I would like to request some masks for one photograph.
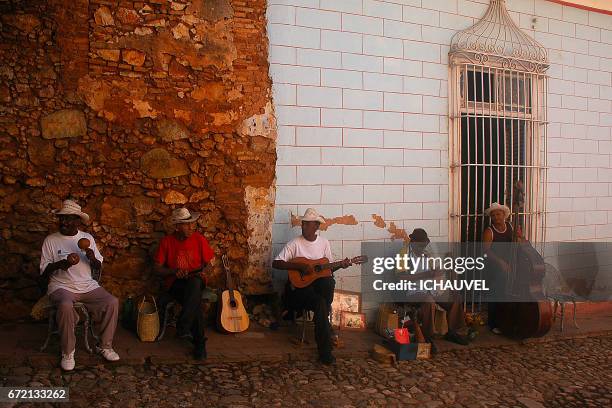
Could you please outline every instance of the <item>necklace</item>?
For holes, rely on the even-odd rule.
[[[504,230],[502,231],[498,230],[494,225],[495,224],[491,224],[492,229],[496,231],[496,232],[501,234],[505,233],[507,229],[507,226],[504,222]]]

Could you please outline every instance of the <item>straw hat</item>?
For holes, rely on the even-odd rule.
[[[189,223],[194,222],[200,217],[200,213],[196,212],[190,212],[187,208],[181,207],[183,208],[178,208],[173,210],[170,220],[171,224]]]
[[[304,216],[299,217],[300,221],[317,221],[320,223],[325,223],[325,219],[313,208],[309,208],[305,211]]]
[[[508,206],[495,202],[494,201],[489,208],[485,210],[485,215],[490,216],[493,211],[497,211],[500,210],[504,212],[504,219],[509,217],[510,213],[510,209]]]
[[[78,215],[85,224],[89,221],[89,215],[81,211],[81,207],[75,201],[68,199],[63,201],[61,210],[53,210],[52,212],[56,215]]]

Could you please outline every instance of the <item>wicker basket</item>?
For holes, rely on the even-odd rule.
[[[141,341],[146,342],[154,342],[158,336],[160,327],[158,310],[154,299],[151,295],[152,302],[146,300],[147,296],[145,295],[140,303],[138,307],[137,330],[138,335]]]

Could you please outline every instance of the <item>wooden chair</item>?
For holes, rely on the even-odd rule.
[[[309,342],[306,338],[306,334],[307,326],[314,327],[314,313],[306,309],[301,309],[301,316],[294,318],[294,323],[297,328],[298,324],[297,320],[301,318],[301,327],[300,334],[295,336],[296,342],[299,346],[300,345],[308,344]]]

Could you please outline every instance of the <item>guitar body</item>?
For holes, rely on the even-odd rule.
[[[317,266],[329,264],[329,260],[326,258],[321,258],[316,260],[312,260],[305,258],[299,257],[291,260],[290,263],[297,263],[309,265],[312,265],[315,269],[314,273],[303,275],[298,270],[288,270],[288,276],[289,280],[294,287],[298,288],[302,288],[306,287],[319,278],[332,276],[331,268],[317,268]]]
[[[245,309],[240,292],[233,290],[231,294],[229,290],[224,290],[220,297],[220,307],[218,321],[220,329],[228,333],[239,333],[247,330],[249,326],[249,317]]]
[[[229,267],[229,262],[224,254],[222,258],[223,265],[226,272],[226,282],[228,289],[222,292],[219,301],[217,320],[219,330],[228,333],[239,333],[247,330],[249,326],[249,317],[245,309],[241,294],[232,287],[234,287]]]

